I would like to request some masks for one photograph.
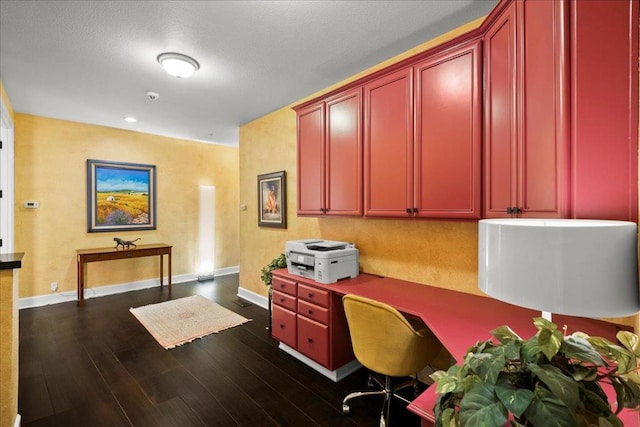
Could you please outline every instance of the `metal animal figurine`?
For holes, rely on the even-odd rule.
[[[120,238],[116,237],[112,238],[116,243],[116,249],[119,249],[120,246],[122,246],[122,249],[130,249],[131,246],[136,247],[136,245],[137,244],[133,243],[141,239],[140,238],[130,241],[124,240]]]

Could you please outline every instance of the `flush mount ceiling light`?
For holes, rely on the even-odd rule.
[[[195,71],[199,69],[199,63],[194,59],[188,56],[179,53],[171,52],[159,54],[157,58],[158,61],[167,73],[178,78],[189,78]]]

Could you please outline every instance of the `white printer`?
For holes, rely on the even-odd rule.
[[[308,278],[320,283],[327,284],[335,283],[340,279],[357,277],[359,273],[359,252],[352,243],[314,239],[287,241],[285,249],[288,272],[297,275]]]

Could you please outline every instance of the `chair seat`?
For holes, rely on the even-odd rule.
[[[418,330],[395,308],[377,301],[349,294],[342,297],[354,353],[358,362],[374,373],[372,377],[382,390],[372,391],[359,391],[351,393],[343,399],[343,413],[348,414],[350,410],[347,402],[354,398],[375,395],[384,395],[384,401],[380,419],[380,426],[386,426],[389,421],[389,411],[391,399],[395,398],[408,404],[411,401],[396,392],[412,385],[416,391],[417,382],[415,378],[419,372],[437,358],[443,349],[441,344],[433,334],[426,328]],[[414,378],[395,387],[391,386],[391,377],[408,377],[413,375]],[[380,379],[376,374],[382,375],[384,379]]]

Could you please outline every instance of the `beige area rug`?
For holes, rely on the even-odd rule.
[[[130,311],[150,333],[166,350],[192,341],[198,338],[246,323],[250,320],[227,309],[200,295],[197,295],[130,309]]]

